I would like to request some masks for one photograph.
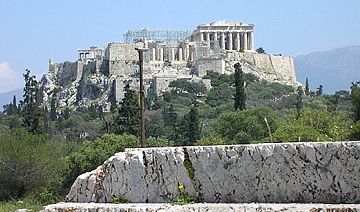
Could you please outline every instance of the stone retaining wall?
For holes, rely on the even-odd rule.
[[[134,149],[129,149],[113,156],[95,170],[79,176],[73,185],[67,197],[68,202],[111,202],[115,198],[122,199],[136,203],[161,203],[174,201],[181,195],[186,193],[201,202],[249,203],[253,202],[270,203],[360,203],[360,142],[336,142],[330,143],[325,142],[321,143],[294,143],[218,146],[203,146],[181,147]],[[185,188],[179,190],[179,186]]]

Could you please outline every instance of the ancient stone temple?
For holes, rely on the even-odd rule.
[[[213,43],[214,46],[219,46],[223,50],[235,50],[254,51],[254,40],[253,36],[254,32],[254,24],[244,24],[240,22],[221,20],[223,21],[218,21],[207,24],[202,24],[198,26],[196,30],[192,33],[192,41],[199,42],[205,41]]]

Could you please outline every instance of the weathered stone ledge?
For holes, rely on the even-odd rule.
[[[111,157],[102,165],[93,171],[80,175],[73,185],[67,197],[67,202],[112,202],[114,198],[126,200],[133,203],[168,203],[177,199],[181,194],[186,193],[195,198],[198,202],[227,203],[249,203],[253,202],[268,203],[360,203],[360,141],[348,142],[291,143],[219,146],[198,146],[159,148],[129,149],[124,152],[118,153]],[[179,190],[180,185],[185,189]]]
[[[42,212],[108,212],[156,212],[191,212],[195,211],[200,212],[241,212],[264,211],[268,212],[275,211],[308,211],[312,212],[331,211],[355,212],[360,211],[360,204],[266,204],[256,203],[244,204],[204,203],[190,204],[179,206],[181,205],[161,204],[116,204],[94,203],[57,203],[59,204],[49,205],[44,207]]]

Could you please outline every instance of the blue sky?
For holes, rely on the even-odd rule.
[[[51,1],[47,0],[0,0],[0,92],[2,92],[21,87],[23,83],[21,75],[27,67],[35,74],[39,76],[47,71],[49,58],[57,62],[68,60],[72,61],[77,59],[77,49],[92,46],[105,47],[108,42],[122,41],[122,35],[129,29],[195,29],[198,24],[207,23],[222,19],[237,20],[255,24],[255,47],[263,47],[268,53],[280,53],[293,56],[340,47],[360,44],[360,0],[273,0],[269,1],[251,0],[244,1],[240,0],[227,1],[183,0],[179,1],[167,0],[108,1],[76,0]]]

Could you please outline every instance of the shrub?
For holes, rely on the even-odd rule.
[[[125,148],[135,147],[139,147],[139,140],[135,136],[126,134],[122,135],[109,134],[105,134],[99,138],[94,141],[85,141],[82,148],[78,151],[73,153],[66,157],[67,169],[63,171],[65,176],[64,187],[69,188],[77,176],[85,172],[91,171],[101,164],[111,156],[118,152],[121,152],[125,150]]]
[[[59,149],[51,142],[47,140],[42,136],[29,133],[24,129],[15,129],[1,134],[0,139],[0,200],[12,198],[21,198],[27,193],[35,191],[42,187],[46,187],[52,184],[59,182],[61,177],[58,173],[58,171],[61,167],[61,162],[55,158],[59,158]]]

